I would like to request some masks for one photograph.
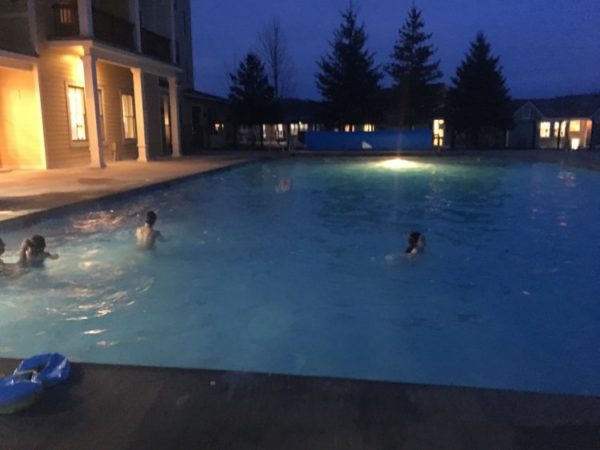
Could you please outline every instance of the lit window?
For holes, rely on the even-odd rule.
[[[355,126],[353,125],[345,125],[344,130],[346,132],[354,132],[355,130]]]
[[[578,120],[571,120],[569,126],[569,131],[572,132],[580,132],[581,130],[581,122]]]
[[[436,119],[433,123],[433,137],[434,141],[433,143],[434,147],[442,147],[444,144],[444,129],[445,121],[442,119]]]
[[[134,99],[132,94],[122,94],[121,97],[122,108],[123,124],[123,133],[125,139],[136,139],[136,125],[134,103]]]
[[[301,122],[299,122],[298,126],[298,130],[301,132],[305,132],[308,131],[308,124]]]
[[[368,132],[374,132],[375,130],[375,126],[372,124],[365,124],[363,128],[363,131]]]
[[[556,121],[558,122],[554,122],[554,132],[553,137],[558,137],[560,132],[560,137],[564,137],[565,136],[566,126],[566,121],[560,122]]]
[[[86,122],[84,96],[84,89],[80,87],[68,86],[68,103],[70,123],[71,137],[71,141],[87,141],[86,127],[85,124]]]
[[[576,150],[579,149],[581,142],[581,140],[577,138],[573,138],[572,140],[571,138],[571,148],[572,150]]]
[[[540,125],[540,138],[549,138],[550,136],[551,123],[549,122],[541,122]]]

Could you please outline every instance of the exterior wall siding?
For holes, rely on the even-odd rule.
[[[39,113],[40,106],[35,84],[35,78],[38,74],[33,70],[29,71],[6,69],[0,68],[0,167],[9,168],[45,168],[45,158],[42,125]]]
[[[121,101],[122,93],[133,94],[133,83],[132,74],[129,69],[99,61],[98,66],[98,83],[102,93],[105,136],[103,144],[105,149],[105,156],[107,161],[134,159],[138,156],[136,141],[124,140]]]
[[[148,150],[150,158],[154,157],[163,156],[162,139],[162,120],[160,112],[161,102],[161,90],[159,87],[159,80],[157,76],[146,73],[144,76],[144,86],[145,94],[144,98],[146,111],[146,121],[148,142],[147,143]],[[140,113],[136,110],[136,115]]]
[[[35,49],[31,39],[27,0],[0,0],[0,49],[30,55],[35,55]]]
[[[83,66],[80,58],[75,56],[67,55],[48,50],[41,55],[39,66],[41,76],[40,83],[42,106],[42,112],[44,120],[48,168],[80,166],[88,165],[90,161],[89,146],[85,143],[71,143],[66,89],[68,85],[84,87],[83,74]]]

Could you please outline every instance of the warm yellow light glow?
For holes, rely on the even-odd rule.
[[[549,122],[540,122],[540,138],[549,138],[550,136],[551,123]]]
[[[371,124],[365,124],[363,127],[363,131],[366,132],[374,132],[375,130],[375,125]]]
[[[81,86],[85,85],[84,73],[84,69],[83,62],[80,56],[72,55],[70,54],[60,55],[61,62],[67,66],[69,75],[69,81],[73,83]]]
[[[427,164],[420,163],[412,161],[399,158],[392,159],[383,161],[376,164],[378,168],[379,167],[394,170],[418,169],[427,167]]]
[[[571,148],[572,150],[576,150],[579,149],[581,141],[579,138],[575,138],[571,139]]]
[[[580,132],[581,130],[581,121],[579,120],[571,120],[569,126],[569,131],[572,132]]]
[[[433,138],[434,142],[433,143],[434,147],[442,147],[444,144],[444,131],[445,123],[444,119],[435,119],[433,123]]]

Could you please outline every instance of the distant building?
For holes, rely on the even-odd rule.
[[[189,89],[184,92],[184,101],[188,107],[183,113],[184,124],[182,131],[184,148],[191,152],[209,149],[221,149],[233,146],[235,131],[229,120],[229,101],[222,97]]]
[[[181,129],[181,112],[189,107],[182,100],[182,90],[193,89],[193,72],[189,0],[0,0],[0,168],[50,168],[80,166],[104,167],[107,161],[129,159],[143,161],[166,156],[179,157],[182,152]]]
[[[515,103],[514,121],[515,125],[509,132],[507,138],[507,147],[512,148],[560,149],[576,150],[600,148],[600,94],[588,94],[559,97],[550,99],[522,100]]]

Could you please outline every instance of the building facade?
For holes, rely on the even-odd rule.
[[[600,94],[586,94],[544,99],[522,101],[515,106],[514,119],[514,127],[508,132],[507,143],[509,148],[524,148],[570,150],[600,149]]]
[[[177,157],[181,155],[181,100],[184,89],[193,87],[193,72],[189,0],[0,0],[0,168],[51,168],[81,166],[104,167],[107,161],[130,159],[145,161],[161,157]]]

